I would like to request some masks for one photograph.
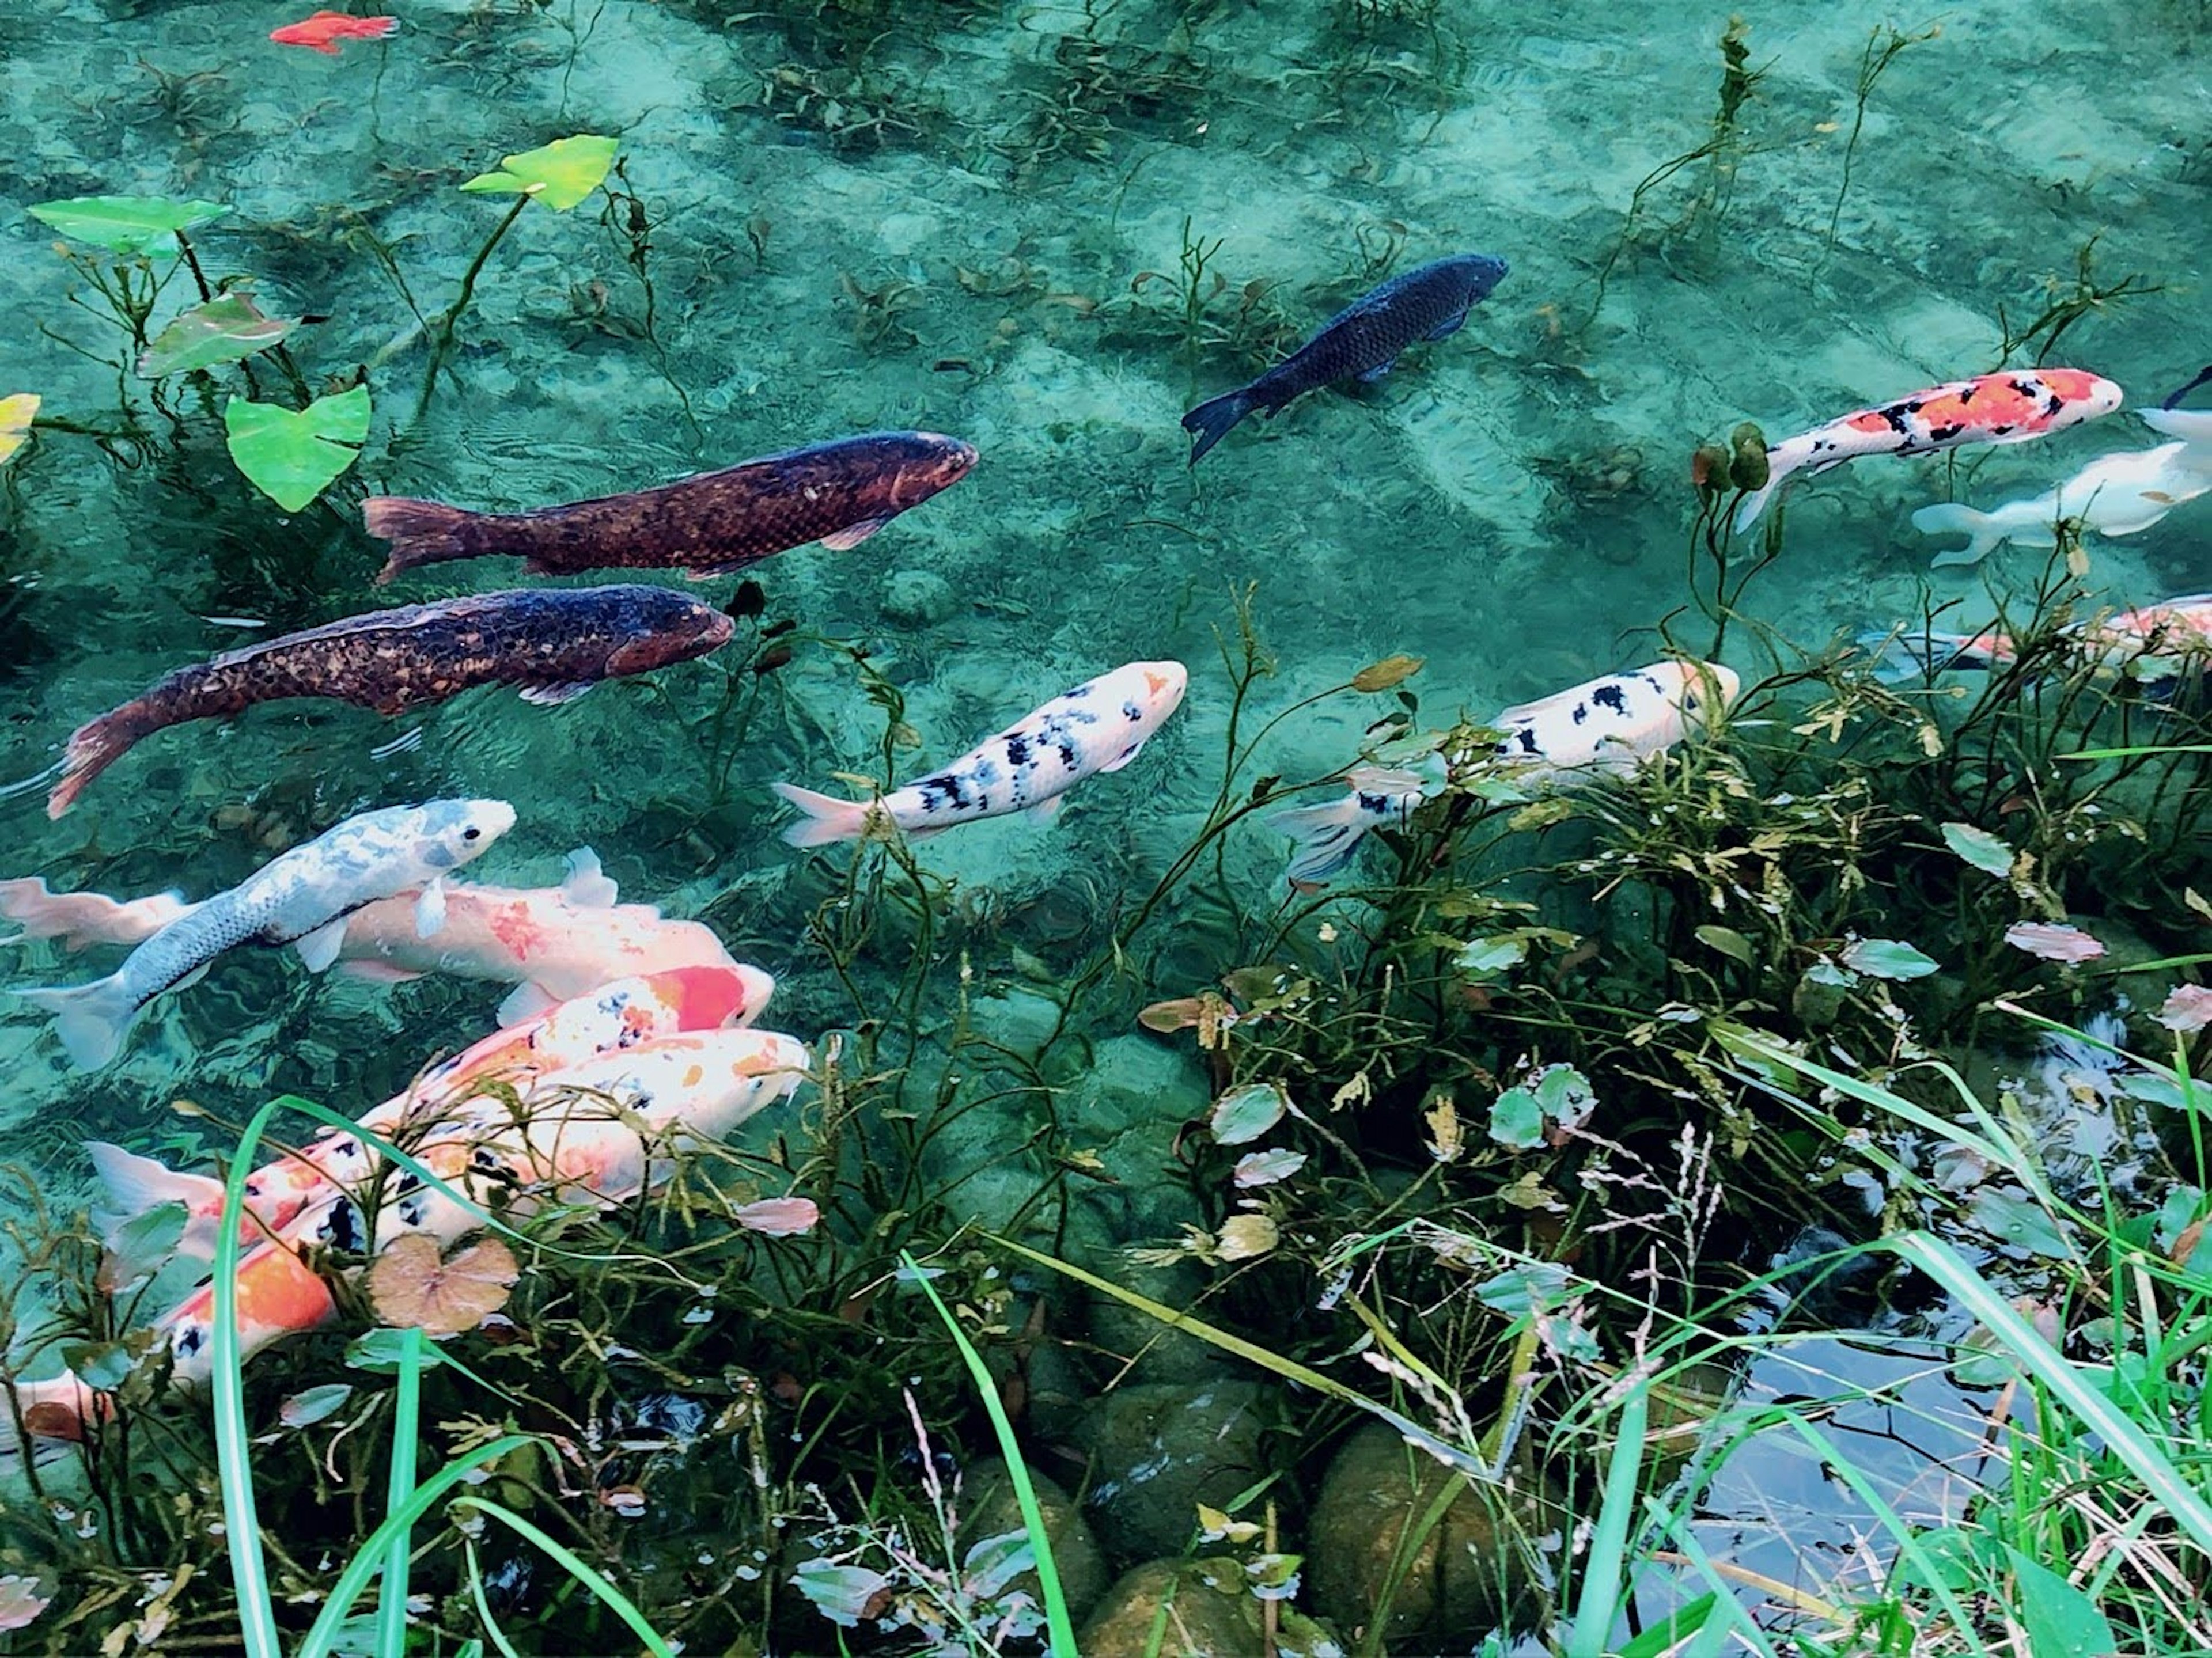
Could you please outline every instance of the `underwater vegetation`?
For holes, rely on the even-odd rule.
[[[0,22],[12,54],[121,95],[0,115],[15,144],[0,483],[14,757],[9,1108],[0,1127],[0,1652],[1218,1654],[2212,1651],[2203,1388],[2212,1308],[2204,1126],[2212,796],[2203,396],[2194,9],[1910,18],[1450,7],[1430,0],[530,3],[373,16],[109,9],[84,42]],[[465,825],[358,845],[448,803]]]

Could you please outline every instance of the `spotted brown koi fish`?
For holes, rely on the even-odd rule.
[[[48,816],[58,818],[97,774],[144,737],[172,725],[235,714],[258,703],[295,698],[332,698],[392,716],[484,684],[516,684],[526,701],[550,706],[574,699],[603,679],[641,674],[713,651],[731,638],[735,623],[712,605],[665,587],[638,585],[575,589],[502,591],[369,613],[264,642],[173,671],[139,695],[78,728],[68,742],[62,778],[49,794]]]
[[[1769,448],[1770,479],[1741,503],[1734,523],[1737,533],[1747,530],[1791,476],[1814,475],[1862,456],[1876,454],[1918,455],[1972,444],[2011,444],[2041,437],[2118,410],[2124,396],[2118,384],[2086,371],[2065,368],[2004,371],[1923,390],[1885,405],[1854,412],[1785,440]]]
[[[420,566],[491,555],[521,556],[530,574],[563,574],[606,568],[683,568],[695,580],[728,574],[811,541],[836,551],[854,546],[897,516],[961,480],[977,461],[975,448],[957,439],[919,431],[864,434],[786,452],[642,490],[515,513],[485,513],[405,497],[371,497],[362,503],[368,531],[394,544],[377,584]]]

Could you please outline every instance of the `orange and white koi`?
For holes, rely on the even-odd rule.
[[[2097,618],[2066,629],[2066,638],[2085,654],[2104,659],[2120,659],[2142,679],[2170,678],[2187,658],[2204,659],[2212,650],[2212,593],[2185,596]],[[1975,634],[1921,631],[1905,635],[1866,635],[1861,642],[1878,652],[1876,675],[1889,681],[1921,673],[1986,671],[2018,658],[2016,641],[2001,629],[1989,629]]]
[[[679,1151],[722,1137],[796,1090],[809,1061],[805,1044],[777,1033],[738,1029],[679,1034],[538,1076],[520,1094],[520,1109],[460,1106],[415,1146],[412,1155],[481,1203],[497,1193],[505,1215],[522,1216],[547,1203],[609,1205],[624,1200],[667,1178]],[[348,1195],[335,1194],[242,1255],[237,1277],[240,1358],[247,1357],[287,1335],[319,1327],[336,1313],[330,1285],[308,1263],[305,1253],[318,1245],[362,1253],[411,1232],[452,1242],[482,1224],[482,1215],[408,1174],[397,1179],[379,1212],[375,1238],[366,1237],[362,1212]],[[195,1388],[211,1376],[216,1289],[210,1279],[160,1318],[154,1327],[170,1357],[172,1382]],[[106,1398],[73,1374],[14,1386],[27,1430],[36,1439],[76,1440]],[[0,1458],[21,1450],[8,1412],[0,1410]]]
[[[559,886],[526,890],[447,882],[444,921],[434,936],[423,938],[416,927],[412,894],[374,902],[353,913],[339,945],[337,972],[379,982],[402,982],[434,972],[516,987],[498,1011],[502,1023],[512,1023],[614,980],[688,966],[736,966],[714,932],[700,923],[665,918],[655,906],[617,903],[617,890],[588,847],[569,853],[568,876]],[[94,894],[53,894],[40,878],[0,882],[0,916],[21,926],[18,938],[57,938],[72,950],[98,943],[134,945],[195,908],[172,892],[121,902]]]
[[[277,27],[268,37],[274,43],[307,47],[326,55],[338,55],[341,39],[386,39],[398,32],[398,19],[386,15],[363,18],[322,9],[301,21]]]
[[[2118,410],[2124,396],[2118,384],[2086,371],[2065,368],[2007,370],[1929,388],[1889,404],[1852,412],[1769,447],[1770,476],[1766,483],[1745,499],[1734,520],[1738,534],[1748,529],[1791,477],[1815,475],[1860,457],[1877,454],[1919,455],[1971,444],[2011,444],[2041,437]]]
[[[422,1075],[410,1089],[362,1114],[357,1128],[386,1139],[454,1106],[489,1079],[522,1089],[541,1076],[674,1035],[751,1025],[774,990],[770,976],[750,966],[686,968],[616,981],[492,1035]],[[112,1144],[94,1141],[86,1145],[106,1189],[106,1200],[98,1213],[112,1248],[128,1224],[160,1204],[182,1203],[187,1217],[179,1253],[211,1254],[225,1199],[224,1184],[212,1176],[179,1171]],[[378,1163],[358,1133],[325,1127],[315,1139],[251,1172],[244,1187],[248,1233],[280,1231],[305,1211],[366,1180]]]

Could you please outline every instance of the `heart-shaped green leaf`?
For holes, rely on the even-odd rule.
[[[296,325],[293,320],[266,317],[244,293],[226,293],[181,313],[167,326],[142,355],[137,370],[142,378],[155,379],[239,361],[280,343]]]
[[[63,200],[32,206],[27,211],[64,235],[126,256],[176,251],[175,234],[207,222],[228,210],[222,204],[197,200],[179,201],[155,197],[100,196]]]
[[[240,471],[258,488],[288,511],[301,510],[352,463],[368,431],[371,398],[365,386],[318,399],[301,412],[234,397],[224,407],[228,449]]]
[[[616,156],[619,142],[612,137],[578,135],[556,141],[539,149],[505,157],[499,171],[478,175],[459,186],[465,191],[488,193],[521,193],[533,196],[555,210],[566,211],[576,206],[602,183]]]

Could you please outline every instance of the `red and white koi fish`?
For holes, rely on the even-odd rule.
[[[2086,654],[2147,663],[2151,670],[2136,676],[2146,680],[2169,677],[2185,657],[2204,658],[2212,652],[2212,593],[2185,596],[2080,623],[2067,630],[2068,638]],[[1908,635],[1866,635],[1861,642],[1879,652],[1876,676],[1893,680],[1917,674],[1945,671],[1984,671],[2017,659],[2017,644],[2002,630],[1990,629],[1976,634],[1920,631]]]
[[[460,1106],[450,1132],[441,1126],[414,1153],[429,1167],[480,1199],[496,1190],[509,1216],[549,1202],[611,1206],[667,1178],[677,1151],[725,1136],[796,1090],[809,1060],[805,1046],[787,1035],[739,1029],[672,1035],[538,1077],[522,1093],[522,1112]],[[482,1224],[482,1216],[406,1175],[380,1208],[376,1239],[366,1238],[361,1211],[342,1194],[302,1213],[281,1232],[242,1255],[237,1277],[240,1358],[248,1357],[286,1335],[318,1327],[336,1313],[330,1285],[307,1265],[302,1252],[317,1244],[360,1252],[412,1231],[450,1243]],[[34,1439],[75,1440],[106,1403],[105,1397],[72,1374],[14,1387],[27,1430]],[[197,1388],[211,1376],[215,1286],[210,1279],[157,1321],[155,1328],[171,1355],[173,1382]],[[0,1409],[0,1460],[20,1451],[9,1413]]]
[[[1670,659],[1599,679],[1502,710],[1486,724],[1504,737],[1480,762],[1520,778],[1565,787],[1602,774],[1629,772],[1645,758],[1674,746],[1735,700],[1741,687],[1739,675],[1723,665]],[[1441,756],[1431,756],[1423,772],[1358,767],[1345,774],[1351,792],[1339,801],[1273,814],[1268,821],[1297,843],[1288,878],[1301,888],[1320,884],[1349,863],[1369,830],[1393,823],[1400,824],[1443,786]]]
[[[1132,663],[1080,684],[988,738],[941,771],[872,801],[848,802],[779,782],[775,791],[805,814],[783,837],[793,846],[809,847],[864,838],[878,824],[893,823],[910,839],[921,840],[959,824],[1023,811],[1047,822],[1057,812],[1063,793],[1091,775],[1116,771],[1130,763],[1184,697],[1188,671],[1179,661]]]
[[[538,1077],[677,1035],[751,1025],[774,990],[770,975],[748,966],[684,968],[617,981],[490,1035],[426,1073],[410,1088],[362,1115],[359,1128],[390,1140],[408,1124],[447,1110],[489,1078],[524,1088]],[[99,1217],[112,1248],[128,1223],[163,1203],[183,1203],[188,1216],[179,1253],[212,1254],[225,1197],[224,1182],[212,1176],[183,1172],[107,1142],[86,1145],[106,1192]],[[280,1231],[304,1211],[365,1180],[377,1162],[357,1134],[326,1127],[306,1145],[269,1162],[249,1175],[244,1190],[250,1232]]]
[[[1864,455],[1918,455],[1972,444],[2011,444],[2041,437],[2118,410],[2124,396],[2118,385],[2086,371],[2063,368],[2008,370],[1923,390],[1892,403],[1849,414],[1771,446],[1766,452],[1771,470],[1767,483],[1744,500],[1734,522],[1738,534],[1748,529],[1790,477],[1802,472],[1809,477]]]
[[[271,32],[268,39],[276,43],[307,47],[326,55],[339,55],[338,41],[348,39],[380,39],[390,38],[398,30],[398,19],[387,15],[363,17],[324,9],[299,22],[282,27]]]
[[[420,936],[410,894],[370,904],[353,913],[338,948],[337,972],[380,982],[402,982],[434,972],[517,987],[498,1011],[502,1023],[512,1023],[614,980],[688,966],[736,966],[712,930],[699,923],[665,918],[655,906],[617,903],[617,884],[603,875],[597,855],[585,847],[569,854],[568,878],[557,887],[525,890],[447,883],[444,922],[432,938]],[[72,950],[95,943],[135,945],[194,908],[172,892],[120,902],[95,894],[54,894],[40,878],[0,882],[0,916],[22,926],[19,938],[57,938]]]

